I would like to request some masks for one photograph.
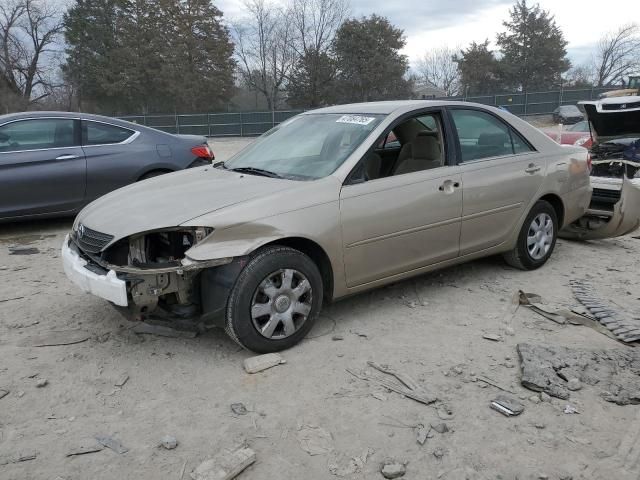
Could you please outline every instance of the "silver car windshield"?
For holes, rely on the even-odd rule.
[[[224,164],[224,168],[254,174],[294,179],[317,179],[332,174],[365,139],[384,117],[383,115],[358,114],[304,114],[293,118],[270,130],[237,155]]]

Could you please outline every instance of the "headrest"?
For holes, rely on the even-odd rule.
[[[434,135],[429,132],[420,132],[412,143],[413,149],[413,159],[420,159],[432,161],[433,160],[440,160],[441,156],[440,145],[438,139]]]

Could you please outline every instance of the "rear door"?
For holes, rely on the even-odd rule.
[[[23,119],[8,122],[0,126],[0,217],[5,218],[39,214],[72,213],[83,205],[85,196],[86,162],[80,143],[80,123],[79,119],[50,117]]]
[[[521,217],[525,214],[543,183],[546,167],[546,161],[526,140],[504,121],[488,112],[478,109],[451,107],[449,111],[458,136],[459,158],[463,188],[463,205],[460,244],[460,255],[466,255],[498,245],[506,240]]]
[[[137,131],[108,123],[95,120],[82,119],[82,145],[87,161],[87,199],[91,201],[107,193],[137,180],[137,175],[143,162],[156,160],[156,153],[140,143],[135,144],[134,140],[141,134]]]

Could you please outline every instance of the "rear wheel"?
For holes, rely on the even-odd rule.
[[[259,353],[268,353],[283,350],[291,347],[303,339],[311,329],[320,311],[323,297],[323,287],[321,275],[315,263],[307,256],[301,252],[288,247],[274,246],[260,250],[247,264],[238,277],[227,302],[226,323],[226,330],[231,338],[246,349]]]
[[[553,207],[546,201],[540,200],[533,206],[526,219],[519,234],[516,247],[510,252],[504,255],[505,260],[512,266],[524,270],[532,270],[544,265],[551,255],[555,246],[557,237],[558,227],[557,215]]]

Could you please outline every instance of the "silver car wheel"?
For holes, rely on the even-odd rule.
[[[299,330],[306,321],[312,309],[313,294],[311,284],[305,275],[295,269],[282,269],[269,274],[257,287],[251,303],[251,315],[254,326],[264,337],[275,340],[287,338]]]
[[[550,250],[554,237],[554,228],[553,221],[550,215],[546,213],[539,213],[533,220],[529,227],[527,238],[527,249],[531,258],[535,260],[540,260],[544,258]]]

